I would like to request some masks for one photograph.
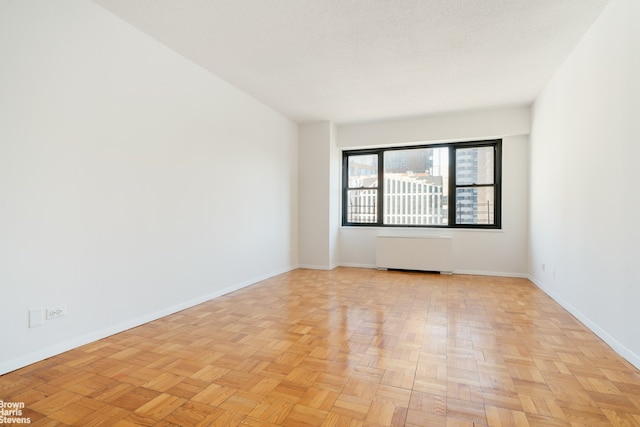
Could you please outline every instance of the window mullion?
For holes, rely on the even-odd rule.
[[[448,169],[449,167],[448,204],[448,226],[452,227],[456,225],[456,168],[456,148],[453,146],[449,146],[449,162]]]
[[[378,201],[377,212],[378,218],[377,225],[383,225],[384,223],[383,214],[384,216],[384,200],[385,196],[384,191],[384,152],[379,150],[378,155],[378,192],[377,197]]]
[[[349,189],[348,182],[348,155],[343,154],[342,171],[342,189],[343,187],[342,196],[342,223],[347,225],[348,221],[348,193]]]
[[[502,178],[501,163],[502,165],[501,156],[501,144],[494,144],[494,159],[493,157],[494,166],[494,224],[502,224],[501,214],[502,192],[501,186]]]

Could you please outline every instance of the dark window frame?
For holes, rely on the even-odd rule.
[[[429,144],[406,146],[397,146],[356,150],[343,150],[342,171],[342,226],[367,227],[440,228],[467,229],[502,229],[502,139]],[[448,147],[449,162],[448,169],[449,176],[448,195],[448,224],[384,224],[384,204],[385,200],[384,177],[384,153],[399,150],[426,149]],[[349,178],[349,157],[356,155],[377,155],[377,222],[348,222],[348,192],[361,189],[356,187],[348,188]],[[486,188],[491,186],[494,190],[494,206],[492,213],[494,220],[494,224],[456,224],[456,190],[468,188]],[[464,184],[456,184],[456,150],[461,149],[476,148],[480,147],[493,147],[493,184],[478,183]]]

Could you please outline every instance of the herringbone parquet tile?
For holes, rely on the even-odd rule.
[[[403,426],[640,426],[640,373],[528,281],[521,279],[454,275],[448,276],[343,268],[332,271],[295,270],[178,313],[82,347],[0,377],[0,398],[6,402],[25,402],[24,417],[30,417],[32,426]]]

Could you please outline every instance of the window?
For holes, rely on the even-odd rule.
[[[350,151],[344,151],[343,156],[343,225],[487,228],[501,228],[500,204],[501,200],[500,193],[501,140],[412,146]]]
[[[378,153],[374,154],[354,154],[348,157],[347,164],[348,171],[347,197],[351,202],[347,209],[347,214],[348,218],[356,219],[360,223],[365,223],[369,224],[378,222],[378,165]]]

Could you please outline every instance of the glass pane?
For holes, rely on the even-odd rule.
[[[494,187],[476,187],[474,188],[460,188],[456,189],[456,224],[475,224],[492,225],[495,223],[494,212]]]
[[[476,147],[474,148],[466,148],[456,149],[456,185],[490,184],[494,183],[494,147]]]
[[[447,201],[448,191],[448,147],[398,150],[384,152],[384,213],[383,224],[418,225],[446,225],[448,217]]]
[[[347,222],[354,223],[377,223],[377,189],[364,189],[362,190],[348,190],[347,199]]]
[[[357,155],[349,156],[348,161],[348,188],[377,188],[378,184],[378,154],[369,154],[367,155]]]

